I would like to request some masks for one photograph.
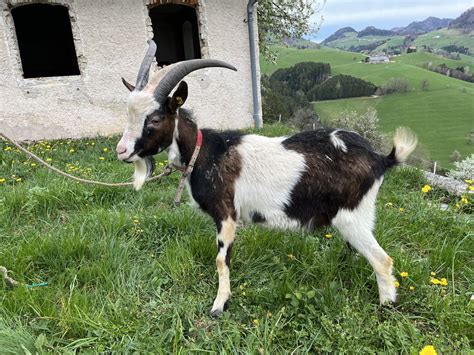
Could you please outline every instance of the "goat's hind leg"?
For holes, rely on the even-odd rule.
[[[396,295],[395,280],[392,274],[392,269],[393,261],[380,246],[373,235],[370,224],[366,224],[356,217],[352,219],[347,215],[342,218],[337,217],[333,220],[333,224],[341,233],[344,239],[361,254],[366,258],[373,268],[375,272],[378,285],[380,303],[383,304],[396,301]],[[343,212],[349,214],[354,212]]]
[[[229,273],[231,250],[235,236],[236,222],[230,217],[224,221],[222,221],[218,224],[217,245],[218,251],[216,259],[216,264],[219,277],[219,285],[217,294],[211,312],[211,316],[219,316],[224,310],[231,295],[230,286],[230,278]]]

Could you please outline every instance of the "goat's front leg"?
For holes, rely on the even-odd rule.
[[[227,306],[227,302],[231,296],[229,271],[231,251],[235,236],[236,226],[236,222],[230,217],[222,221],[217,224],[218,231],[217,236],[217,247],[218,251],[216,259],[216,264],[219,277],[219,282],[218,291],[211,312],[211,316],[217,316],[221,314]]]

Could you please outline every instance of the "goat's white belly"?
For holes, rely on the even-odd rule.
[[[255,135],[248,135],[243,137],[242,142],[238,145],[237,149],[241,157],[241,164],[242,168],[239,177],[236,181],[234,203],[239,218],[250,223],[255,212],[264,217],[267,226],[280,228],[296,228],[300,226],[298,221],[287,217],[284,211],[286,206],[290,204],[292,190],[298,182],[306,168],[304,156],[297,152],[285,149],[281,143],[286,137],[269,138]]]

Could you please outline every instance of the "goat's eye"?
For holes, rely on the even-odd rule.
[[[150,123],[153,125],[155,125],[159,123],[160,119],[159,117],[155,117],[151,119]]]

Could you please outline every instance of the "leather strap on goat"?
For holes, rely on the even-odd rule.
[[[197,132],[196,142],[194,151],[189,163],[184,171],[182,171],[182,175],[178,186],[176,196],[174,201],[175,205],[179,205],[181,201],[181,198],[186,178],[191,174],[194,168],[194,165],[199,155],[200,150],[202,145],[203,138],[202,133],[200,129],[198,129]]]

